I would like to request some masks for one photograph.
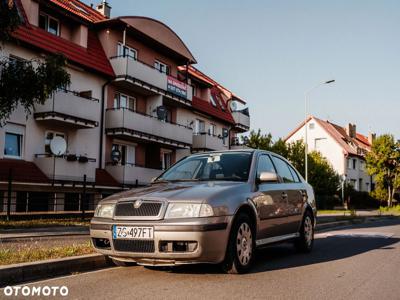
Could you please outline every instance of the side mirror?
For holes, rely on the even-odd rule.
[[[275,183],[279,181],[278,178],[277,174],[272,172],[261,172],[261,173],[258,179],[259,183]]]

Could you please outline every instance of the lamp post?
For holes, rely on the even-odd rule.
[[[304,122],[305,132],[305,179],[307,183],[308,181],[308,132],[307,128],[308,110],[308,97],[311,92],[320,86],[324,84],[328,84],[333,83],[336,81],[334,80],[329,80],[320,83],[309,90],[304,94],[305,108],[305,118]]]

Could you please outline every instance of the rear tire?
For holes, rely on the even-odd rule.
[[[223,261],[222,267],[225,272],[231,274],[240,274],[245,273],[249,271],[254,260],[255,248],[255,232],[253,224],[249,216],[245,214],[239,214],[233,224],[232,227],[229,238],[224,263]]]
[[[298,252],[307,253],[311,252],[313,247],[314,241],[314,227],[313,218],[312,214],[308,211],[306,211],[304,215],[302,223],[299,234],[300,234],[299,238],[295,241],[295,246]]]

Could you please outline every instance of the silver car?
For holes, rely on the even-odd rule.
[[[182,159],[156,179],[147,187],[134,189],[111,196],[101,201],[96,210],[90,226],[90,232],[93,244],[97,251],[109,257],[118,265],[127,265],[134,262],[143,265],[175,265],[195,263],[207,263],[220,264],[227,273],[242,273],[248,271],[255,257],[255,249],[269,244],[292,240],[299,251],[308,252],[313,248],[316,208],[313,190],[289,162],[277,154],[259,150],[232,150],[197,154]]]

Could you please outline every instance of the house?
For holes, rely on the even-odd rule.
[[[250,119],[245,101],[193,66],[197,61],[180,37],[167,25],[151,18],[134,16],[111,17],[111,7],[104,1],[95,8],[76,0],[15,0],[23,24],[14,33],[17,42],[7,42],[1,47],[0,56],[15,60],[42,59],[47,54],[62,53],[68,60],[67,71],[71,76],[71,84],[68,89],[58,91],[51,96],[45,104],[36,106],[32,115],[27,118],[22,108],[18,108],[0,129],[0,210],[5,211],[9,177],[13,180],[11,210],[15,212],[92,210],[100,199],[126,188],[145,185],[182,157],[197,151],[229,149],[237,135],[249,130]],[[49,146],[56,137],[66,142],[66,152],[55,156]]]
[[[370,192],[373,188],[373,181],[371,176],[366,172],[366,165],[365,156],[371,149],[372,141],[376,135],[370,133],[368,137],[361,134],[356,131],[356,124],[349,124],[345,127],[340,126],[328,121],[322,120],[311,115],[306,122],[303,122],[285,138],[286,143],[290,143],[301,140],[305,141],[305,123],[307,127],[307,135],[308,151],[319,151],[330,163],[337,173],[358,191],[365,191]]]

